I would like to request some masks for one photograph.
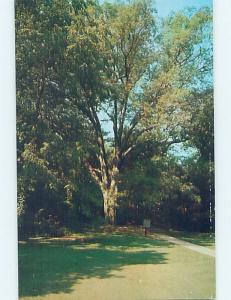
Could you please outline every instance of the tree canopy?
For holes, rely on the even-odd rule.
[[[76,223],[104,217],[107,222],[111,223],[128,221],[123,210],[134,211],[135,206],[137,217],[131,216],[132,222],[137,222],[151,210],[156,215],[161,206],[182,213],[189,210],[187,223],[201,208],[206,215],[211,198],[213,169],[213,104],[212,81],[212,17],[210,9],[206,7],[198,10],[187,10],[175,13],[164,19],[160,19],[152,1],[140,0],[100,4],[96,1],[38,0],[38,1],[16,1],[16,51],[17,73],[17,127],[18,149],[18,211],[23,224],[33,216],[47,219],[53,215],[62,224]],[[192,148],[197,151],[195,155],[180,163],[169,150],[176,144]],[[203,184],[196,179],[199,175]],[[167,219],[160,214],[158,218]]]

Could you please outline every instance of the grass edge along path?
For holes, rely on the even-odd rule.
[[[166,230],[159,228],[152,227],[150,231],[159,234],[161,234],[177,238],[177,239],[181,240],[194,244],[208,248],[213,249],[215,249],[215,233],[211,233],[191,232],[184,231],[170,230]]]
[[[186,248],[199,253],[207,255],[214,257],[215,257],[215,250],[207,248],[207,247],[202,246],[195,244],[179,239],[176,238],[168,235],[158,234],[158,236],[159,238],[175,244],[180,245]]]

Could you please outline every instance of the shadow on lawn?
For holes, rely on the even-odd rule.
[[[76,241],[61,242],[53,241],[46,243],[27,243],[19,246],[19,292],[20,296],[35,296],[44,295],[52,293],[70,293],[74,284],[80,279],[96,277],[97,278],[107,278],[117,276],[111,272],[117,270],[127,265],[148,264],[162,264],[166,262],[165,253],[155,251],[155,248],[162,247],[172,247],[170,243],[163,241],[131,235],[123,235],[111,234],[109,235],[99,236],[95,238],[85,239],[84,242]]]

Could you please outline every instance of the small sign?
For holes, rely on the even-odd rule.
[[[143,224],[144,227],[146,228],[150,228],[151,224],[151,223],[150,219],[144,219]]]

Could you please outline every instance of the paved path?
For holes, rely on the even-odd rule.
[[[215,250],[205,247],[188,242],[178,239],[177,238],[166,235],[160,234],[159,233],[157,234],[159,238],[175,244],[180,245],[186,248],[196,252],[214,257],[215,257]]]

